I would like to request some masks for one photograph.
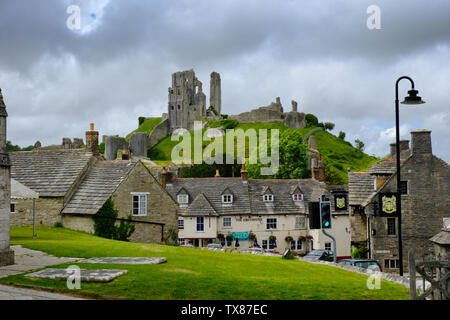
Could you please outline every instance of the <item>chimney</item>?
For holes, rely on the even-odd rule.
[[[215,177],[220,177],[220,174],[219,169],[216,169],[216,172]]]
[[[416,130],[411,132],[411,145],[412,153],[413,155],[422,154],[432,154],[431,134],[431,130]]]
[[[99,132],[94,130],[94,123],[90,123],[90,130],[86,132],[86,151],[92,152],[94,156],[100,156],[98,139],[99,135]]]
[[[245,159],[242,165],[241,172],[241,177],[242,181],[247,182],[248,180],[248,173],[246,169],[245,163]]]
[[[167,182],[167,172],[166,167],[163,167],[162,170],[162,174],[161,172],[162,178],[162,183],[161,183],[163,188],[166,188]]]
[[[405,153],[408,149],[409,151],[409,140],[400,140],[400,154],[401,158],[405,158],[409,156],[410,155]],[[395,142],[390,144],[390,154],[392,158],[395,158],[396,156],[396,144]]]

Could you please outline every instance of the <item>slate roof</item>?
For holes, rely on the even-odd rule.
[[[450,246],[450,231],[441,231],[441,232],[437,234],[428,240],[430,241],[438,244]]]
[[[71,150],[33,151],[10,152],[11,165],[11,177],[36,192],[38,192],[40,197],[64,197],[89,162],[93,154],[82,149],[73,149]]]
[[[196,178],[176,179],[167,185],[168,192],[175,198],[178,192],[183,188],[190,194],[188,206],[180,206],[179,213],[183,215],[202,215],[206,214],[213,215],[252,214],[292,214],[307,213],[307,202],[312,201],[318,201],[322,194],[329,194],[325,184],[313,179],[249,179],[246,184],[239,178],[226,178],[219,177],[215,178]],[[303,191],[305,201],[294,202],[291,193],[292,188],[297,186]],[[222,204],[222,197],[223,191],[228,188],[233,194],[233,204]],[[262,195],[269,187],[274,196],[274,202],[264,202]],[[210,203],[211,209],[206,203]],[[201,206],[197,204],[203,203]]]
[[[385,159],[384,161],[374,164],[366,171],[374,174],[383,174],[390,175],[396,172],[396,159]],[[404,162],[404,158],[399,161]]]
[[[39,197],[38,193],[34,191],[22,184],[16,180],[11,178],[11,193],[10,198],[13,199],[35,199],[39,198]]]
[[[349,201],[349,205],[361,205],[367,198],[376,193],[374,189],[374,176],[372,176],[370,172],[348,172],[348,183]]]
[[[66,214],[96,214],[108,198],[113,194],[120,184],[128,175],[132,170],[136,166],[137,162],[131,163],[128,161],[115,160],[111,161],[97,161],[87,174],[61,213]]]

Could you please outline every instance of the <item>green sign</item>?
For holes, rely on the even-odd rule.
[[[235,240],[237,239],[242,240],[248,240],[249,238],[250,232],[231,232],[232,239]]]

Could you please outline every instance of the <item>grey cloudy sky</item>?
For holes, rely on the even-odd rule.
[[[427,101],[426,105],[401,108],[401,136],[408,139],[412,129],[431,129],[435,154],[450,163],[450,116],[448,99],[450,79],[450,2],[446,0],[347,1],[247,0],[126,0],[44,0],[38,1],[0,0],[0,81],[9,115],[8,139],[24,147],[39,140],[45,145],[61,143],[62,137],[83,137],[91,121],[102,134],[124,135],[136,128],[138,116],[158,116],[167,111],[167,92],[173,72],[194,68],[209,98],[209,75],[211,71],[220,72],[222,80],[223,113],[234,114],[268,104],[279,95],[286,110],[290,108],[290,100],[298,100],[300,111],[317,115],[320,121],[330,121],[336,124],[335,135],[341,130],[346,132],[348,142],[358,138],[366,143],[366,153],[384,156],[389,152],[388,144],[395,140],[394,119],[394,82],[400,75],[409,75],[414,79],[422,97]],[[80,31],[69,30],[66,25],[68,5],[80,5],[82,18]],[[377,4],[381,10],[381,30],[369,30],[366,25],[368,5]],[[410,87],[406,80],[399,88],[403,95]]]

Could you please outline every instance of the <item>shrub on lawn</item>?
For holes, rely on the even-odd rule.
[[[55,222],[54,227],[57,228],[63,228],[63,226],[62,222]]]
[[[119,210],[115,209],[113,200],[110,197],[102,206],[94,217],[94,234],[101,237],[112,239],[125,241],[129,241],[130,237],[135,230],[135,226],[132,222],[131,215],[128,216],[126,220],[121,220],[119,226],[115,226]]]

